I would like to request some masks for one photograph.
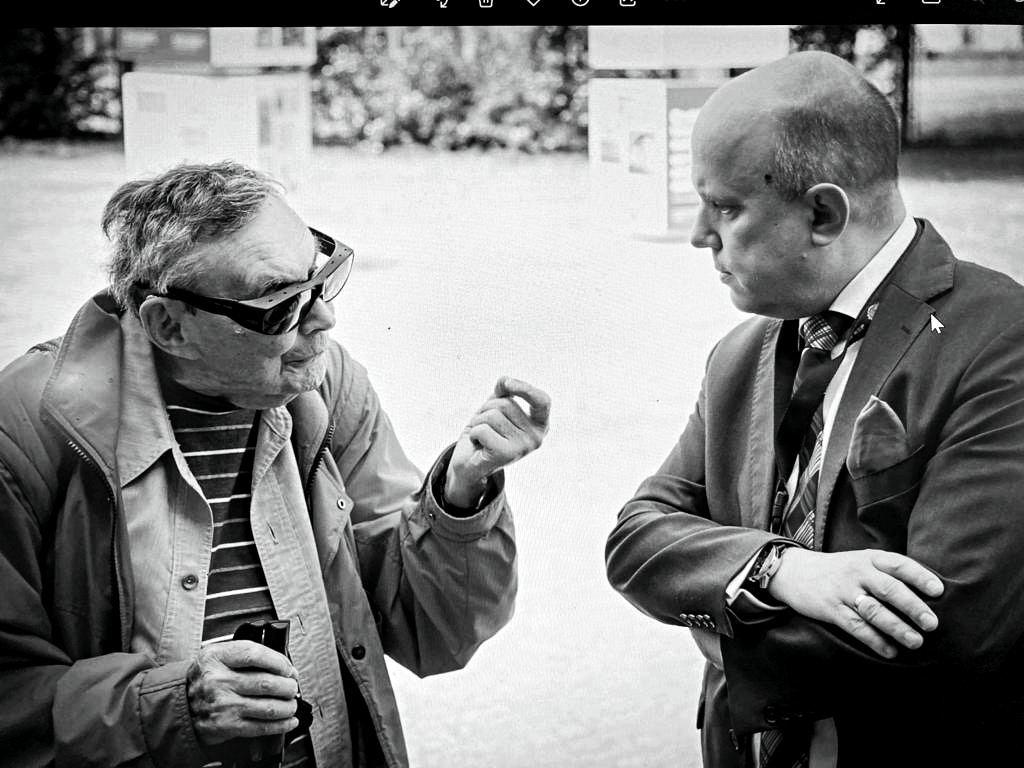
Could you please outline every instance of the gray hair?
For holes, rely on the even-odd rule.
[[[775,145],[772,157],[774,178],[770,182],[784,200],[795,200],[816,183],[831,182],[860,197],[865,205],[864,217],[871,219],[898,181],[898,161],[900,150],[900,134],[899,119],[889,100],[865,78],[850,79],[846,92],[833,98],[814,98],[776,113]]]
[[[121,307],[138,313],[140,287],[162,294],[171,286],[193,289],[197,276],[196,247],[236,232],[253,219],[263,203],[271,196],[283,192],[280,184],[268,175],[235,162],[226,161],[212,164],[181,164],[153,178],[127,182],[116,191],[104,207],[101,227],[113,246],[108,272],[111,294]]]

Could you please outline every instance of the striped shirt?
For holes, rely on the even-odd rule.
[[[177,442],[211,509],[214,527],[202,637],[203,646],[232,639],[237,626],[245,622],[277,618],[250,524],[252,470],[261,412],[236,408],[230,404],[189,391],[172,382],[162,381],[168,415]],[[283,765],[287,768],[312,768],[315,764],[308,732],[302,732],[287,745]],[[204,768],[229,767],[231,760],[208,762]]]

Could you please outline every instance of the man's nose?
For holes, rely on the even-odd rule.
[[[318,297],[301,324],[301,330],[305,335],[317,331],[324,331],[329,330],[335,326],[335,314],[333,306],[328,302],[324,301],[322,297]]]
[[[691,245],[697,248],[707,248],[720,249],[720,242],[716,234],[709,224],[705,207],[702,203],[698,208],[690,236]]]

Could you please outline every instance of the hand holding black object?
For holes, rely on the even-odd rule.
[[[310,705],[298,698],[297,673],[287,657],[289,621],[262,622],[245,622],[237,629],[233,640],[212,645],[202,650],[190,669],[187,678],[187,693],[196,733],[200,740],[224,765],[239,768],[280,768],[287,734],[307,728],[312,719]]]

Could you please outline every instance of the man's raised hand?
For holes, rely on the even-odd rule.
[[[457,442],[449,465],[445,488],[445,497],[452,505],[472,508],[485,489],[487,477],[503,467],[525,456],[540,446],[548,429],[551,401],[546,393],[526,382],[504,375],[497,381],[493,394],[472,417]]]

